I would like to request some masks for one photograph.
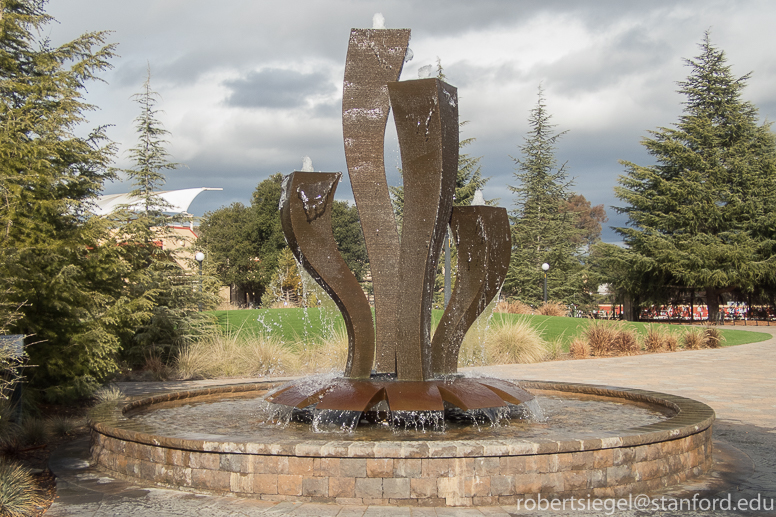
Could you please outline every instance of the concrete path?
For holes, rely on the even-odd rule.
[[[664,494],[665,500],[652,499],[647,509],[602,507],[581,511],[577,508],[548,512],[552,515],[623,515],[635,517],[669,515],[706,515],[720,513],[706,510],[697,500],[690,507],[692,495],[726,508],[728,494],[735,505],[738,500],[755,501],[760,497],[760,511],[725,511],[724,515],[775,515],[776,485],[776,337],[763,342],[729,348],[613,358],[561,361],[528,365],[511,365],[482,368],[477,371],[505,378],[589,383],[660,391],[690,397],[706,403],[716,410],[717,420],[714,425],[716,472],[707,479]],[[88,441],[81,440],[57,452],[52,459],[51,468],[58,477],[58,498],[46,514],[52,517],[75,516],[101,517],[106,516],[255,516],[264,515],[364,517],[395,516],[484,516],[534,515],[536,508],[497,507],[463,508],[427,508],[359,507],[304,503],[271,503],[242,498],[207,496],[135,484],[113,479],[88,465]],[[121,388],[131,395],[170,390],[187,389],[228,383],[220,380],[164,383],[123,383]],[[755,330],[775,335],[776,327],[762,327]],[[249,382],[257,379],[232,379],[227,382]],[[678,512],[676,504],[688,504]]]

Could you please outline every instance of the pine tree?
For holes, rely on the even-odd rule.
[[[103,221],[89,217],[89,209],[110,173],[108,167],[114,150],[101,127],[86,137],[77,136],[76,128],[86,121],[86,113],[94,108],[83,100],[84,85],[110,66],[114,45],[106,45],[106,32],[87,33],[57,48],[41,37],[52,18],[45,13],[43,0],[2,0],[0,6],[0,180],[0,277],[10,284],[9,303],[20,308],[21,318],[12,325],[11,331],[33,336],[27,350],[34,368],[27,370],[37,386],[46,387],[49,398],[58,399],[89,394],[99,381],[115,369],[119,342],[116,331],[134,317],[123,311],[121,279],[124,265],[114,260],[115,246],[103,245],[108,241]]]
[[[508,187],[516,195],[515,208],[512,213],[513,231],[513,245],[512,258],[504,289],[506,293],[530,304],[538,305],[543,298],[542,263],[550,264],[548,275],[548,299],[570,303],[574,301],[573,294],[582,294],[585,275],[581,250],[579,245],[581,232],[576,226],[576,214],[568,209],[572,183],[567,174],[565,163],[559,166],[555,157],[557,140],[567,132],[556,133],[540,87],[536,106],[531,110],[528,121],[530,129],[520,148],[522,158],[513,158],[517,166],[515,176],[520,185]]]
[[[141,110],[135,121],[138,142],[128,153],[133,163],[132,167],[122,170],[133,183],[132,197],[140,201],[138,205],[128,206],[112,214],[123,259],[130,265],[131,270],[126,276],[130,299],[144,302],[145,313],[138,314],[143,323],[128,336],[124,336],[124,352],[136,364],[151,355],[168,360],[176,353],[178,348],[210,325],[210,317],[199,312],[202,307],[211,307],[216,303],[211,293],[200,293],[198,279],[194,275],[194,261],[188,256],[188,271],[181,266],[187,259],[178,255],[176,250],[163,248],[164,239],[171,237],[170,225],[174,217],[168,214],[170,207],[159,194],[166,181],[165,171],[178,169],[180,165],[170,161],[170,155],[166,149],[168,132],[158,119],[159,111],[156,107],[160,95],[151,88],[150,66],[141,92],[133,96]]]
[[[628,216],[628,227],[618,229],[629,249],[626,259],[632,266],[630,275],[641,282],[628,282],[633,288],[632,294],[643,299],[664,297],[671,287],[695,288],[706,292],[710,320],[716,318],[721,294],[735,290],[752,292],[776,279],[774,228],[776,224],[776,141],[768,123],[759,125],[757,108],[740,97],[750,74],[735,79],[727,63],[724,52],[713,46],[707,31],[700,46],[700,56],[685,62],[692,70],[678,91],[686,97],[683,113],[673,128],[660,127],[641,141],[657,164],[646,167],[623,161],[627,174],[620,177],[615,195],[627,205],[616,209]]]

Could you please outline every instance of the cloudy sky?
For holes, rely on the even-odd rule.
[[[189,208],[196,216],[234,202],[248,204],[255,185],[275,172],[288,173],[301,167],[303,157],[311,156],[315,170],[346,172],[341,129],[341,88],[350,28],[371,27],[374,13],[382,13],[387,28],[411,28],[414,59],[406,64],[401,79],[416,79],[418,68],[441,61],[449,82],[458,87],[460,118],[469,122],[461,136],[477,138],[467,152],[480,157],[484,175],[490,177],[484,197],[500,199],[501,206],[514,207],[507,185],[515,185],[513,160],[526,132],[528,112],[537,102],[537,88],[542,85],[548,109],[559,131],[568,131],[558,144],[558,160],[566,161],[576,189],[594,204],[605,204],[612,226],[626,222],[609,207],[619,204],[612,191],[623,169],[618,160],[652,163],[639,143],[648,130],[675,123],[682,107],[676,84],[690,73],[682,59],[696,56],[705,30],[710,30],[713,43],[725,51],[735,76],[754,72],[743,95],[758,106],[763,120],[776,120],[776,60],[771,33],[776,22],[776,3],[766,0],[631,1],[627,0],[509,0],[339,1],[296,0],[292,2],[225,0],[217,3],[200,0],[49,0],[47,11],[59,21],[48,28],[50,40],[59,44],[87,31],[108,30],[120,56],[113,61],[114,69],[102,75],[107,84],[91,83],[85,98],[101,109],[89,114],[90,125],[111,124],[110,137],[119,144],[118,166],[129,166],[125,150],[135,143],[133,121],[139,110],[130,97],[140,90],[150,64],[153,88],[161,95],[160,118],[170,133],[168,151],[187,168],[168,173],[167,188],[222,187],[223,192],[203,192]],[[386,166],[391,181],[398,182],[399,155],[389,121]],[[353,199],[346,181],[338,188],[338,199]],[[127,184],[108,184],[106,193],[127,192]],[[617,234],[606,228],[603,240],[616,243]]]

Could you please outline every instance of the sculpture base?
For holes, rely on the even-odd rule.
[[[469,378],[454,376],[442,379],[425,381],[400,381],[388,374],[373,374],[369,380],[339,378],[327,383],[312,386],[308,383],[293,383],[268,396],[269,402],[301,409],[313,406],[315,410],[369,411],[378,406],[394,412],[425,412],[444,411],[447,403],[464,411],[498,408],[507,408],[509,404],[517,405],[533,399],[533,395],[511,382],[493,378]]]

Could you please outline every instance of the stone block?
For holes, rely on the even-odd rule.
[[[277,493],[280,495],[302,495],[302,482],[304,477],[300,475],[280,474],[277,477]]]
[[[479,507],[484,506],[492,506],[498,504],[498,497],[492,496],[474,496],[472,499],[473,506]],[[503,515],[508,515],[507,513]]]
[[[588,476],[586,471],[575,471],[571,470],[562,472],[564,490],[568,491],[585,489],[588,485]]]
[[[437,479],[433,478],[410,478],[410,489],[411,497],[416,498],[428,498],[437,496]]]
[[[312,497],[329,497],[329,479],[324,477],[307,477],[303,478],[302,487],[302,495]]]
[[[330,497],[343,498],[355,498],[355,478],[351,477],[327,477],[329,485],[328,492]]]
[[[463,495],[467,496],[475,496],[482,497],[491,495],[491,480],[490,476],[468,476],[464,478],[464,490]]]
[[[518,474],[514,476],[515,490],[515,494],[528,494],[537,493],[542,487],[541,477],[533,474]]]
[[[213,453],[191,452],[190,457],[190,467],[193,469],[197,469],[218,470],[220,465],[220,459],[218,454]]]
[[[495,475],[491,477],[490,483],[491,491],[491,495],[496,496],[502,496],[515,495],[515,481],[513,475]]]
[[[631,447],[627,448],[618,448],[613,450],[613,466],[618,466],[633,463],[635,455],[635,448]]]
[[[253,492],[259,494],[275,495],[278,494],[278,480],[279,476],[276,474],[253,474]]]
[[[547,494],[552,494],[559,493],[564,491],[564,480],[563,473],[547,473],[541,477],[541,487],[538,493]]]
[[[337,477],[341,476],[340,464],[341,460],[340,458],[320,458],[314,465],[314,475],[318,476],[333,477]]]
[[[593,468],[598,469],[610,467],[614,466],[614,458],[612,449],[602,449],[600,450],[594,451],[594,457]]]
[[[446,458],[431,458],[425,459],[425,458],[421,460],[422,467],[422,477],[428,477],[435,478],[448,477],[452,475],[451,460]]]
[[[312,476],[313,472],[313,458],[301,457],[288,457],[288,474],[293,475]]]
[[[410,486],[410,478],[385,478],[382,483],[383,495],[384,498],[395,499],[408,499],[411,493]]]
[[[382,478],[356,478],[355,483],[355,496],[365,499],[382,499]]]
[[[498,474],[500,470],[500,457],[482,457],[473,459],[473,474],[477,476],[492,476]]]
[[[522,474],[526,472],[526,456],[508,456],[500,458],[500,473],[509,475]]]
[[[422,476],[422,459],[417,459],[403,458],[401,459],[394,459],[393,462],[394,468],[393,473],[393,477],[402,478],[418,478]]]
[[[366,458],[366,467],[367,477],[374,478],[389,478],[393,476],[393,459],[387,458]]]
[[[342,458],[340,461],[340,476],[345,477],[363,478],[367,477],[366,460],[365,458]]]
[[[635,476],[630,465],[618,465],[620,466],[608,467],[606,470],[607,481],[611,486],[633,483],[635,480]]]
[[[245,456],[240,454],[230,454],[220,454],[219,461],[219,470],[231,472],[235,473],[242,472],[243,468],[243,460]]]
[[[236,472],[232,472],[230,476],[230,488],[231,492],[244,494],[253,493],[254,489],[254,483],[253,474],[243,474]]]
[[[582,452],[578,452],[570,455],[571,457],[571,470],[590,470],[594,468],[595,455],[593,451],[584,451]]]

